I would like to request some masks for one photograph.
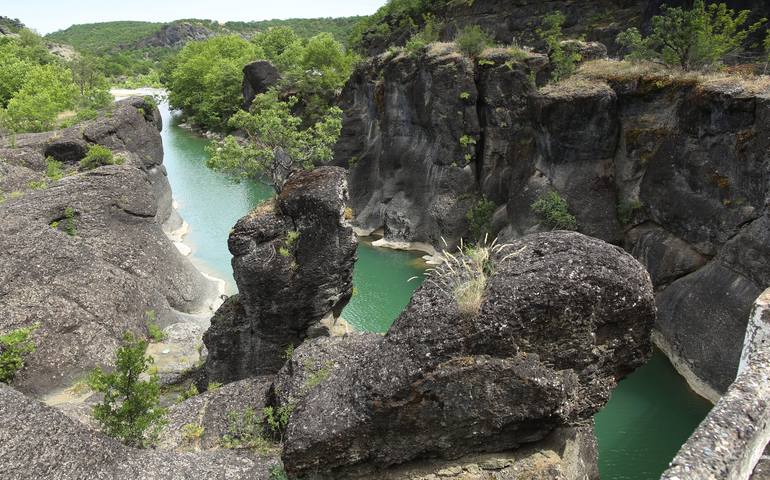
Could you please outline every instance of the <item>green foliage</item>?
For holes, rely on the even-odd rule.
[[[160,342],[164,341],[167,337],[163,331],[156,323],[152,322],[147,323],[148,336],[152,341],[156,342]]]
[[[93,370],[87,382],[94,391],[104,394],[102,402],[94,406],[93,415],[100,423],[107,434],[119,439],[128,445],[136,447],[145,447],[151,442],[164,423],[165,409],[159,406],[160,389],[157,374],[151,374],[149,380],[140,380],[140,375],[147,372],[153,361],[152,357],[146,356],[147,342],[138,338],[127,332],[124,336],[123,345],[117,350],[115,369],[111,374],[99,369]]]
[[[286,235],[285,245],[290,248],[299,240],[300,234],[298,231],[288,231]]]
[[[39,327],[39,323],[29,327],[16,329],[0,336],[0,382],[9,383],[13,380],[16,374],[24,365],[24,359],[26,355],[35,351],[35,345],[31,337],[34,331]]]
[[[294,346],[293,344],[289,344],[286,348],[284,352],[283,357],[286,361],[290,361],[293,356],[294,352]]]
[[[713,68],[740,51],[749,34],[757,30],[765,23],[766,18],[747,26],[750,10],[735,11],[729,8],[723,3],[712,3],[707,6],[703,0],[695,0],[692,9],[688,10],[679,7],[673,8],[664,6],[662,15],[652,17],[650,34],[644,38],[637,28],[632,28],[618,35],[617,42],[628,50],[627,60],[649,60],[680,68],[684,70]]]
[[[472,25],[466,27],[459,31],[454,40],[459,50],[465,55],[471,58],[476,58],[488,47],[493,44],[493,38],[478,25]]]
[[[9,130],[16,132],[40,132],[53,129],[59,113],[65,110],[73,109],[76,103],[77,89],[68,70],[55,65],[37,65],[29,68],[24,76],[24,81],[22,85],[9,101],[3,115],[4,123]]]
[[[271,468],[270,473],[270,480],[289,480],[287,475],[284,469],[281,465],[276,465]]]
[[[46,189],[48,185],[45,181],[32,181],[28,182],[28,188],[32,190],[42,190]]]
[[[407,42],[405,46],[406,51],[412,54],[416,54],[420,52],[428,45],[440,40],[440,32],[443,25],[438,21],[434,15],[428,13],[423,16],[423,26],[421,30],[413,35]]]
[[[46,157],[46,173],[47,177],[54,181],[57,181],[64,177],[64,173],[62,163],[58,161],[51,157]]]
[[[223,386],[223,384],[218,382],[209,382],[206,390],[212,392],[217,390]]]
[[[274,437],[279,439],[282,443],[284,433],[290,417],[296,405],[290,403],[277,408],[270,406],[263,408],[262,413],[266,428]]]
[[[302,128],[302,120],[291,113],[291,109],[296,105],[297,99],[293,97],[286,101],[279,101],[275,90],[257,96],[250,112],[239,111],[231,118],[229,125],[244,132],[250,140],[242,145],[233,136],[228,136],[221,142],[211,144],[207,149],[211,156],[207,163],[209,167],[223,171],[240,178],[266,179],[279,192],[288,174],[294,168],[312,169],[315,162],[327,162],[332,159],[332,150],[341,130],[341,110],[336,107],[330,108],[324,118],[309,128]]]
[[[228,35],[197,42],[188,43],[179,53],[168,83],[170,104],[176,108],[182,109],[192,122],[210,129],[223,130],[227,127],[227,120],[240,108],[242,91],[243,66],[264,54],[259,47],[236,35]]]
[[[177,402],[180,403],[195,396],[199,395],[199,392],[195,384],[190,384],[188,388],[182,391],[178,398],[177,397]]]
[[[85,171],[108,165],[119,165],[123,163],[122,157],[115,157],[110,149],[101,145],[95,144],[90,146],[86,155],[79,163],[80,169]]]
[[[434,4],[447,3],[446,1],[426,0],[390,0],[374,14],[361,20],[351,31],[349,44],[365,54],[367,44],[379,44],[386,43],[397,32],[407,38],[419,30],[418,24],[423,20],[426,14],[436,14],[438,10]]]
[[[544,41],[547,47],[547,51],[553,70],[551,74],[552,80],[557,81],[561,80],[570,76],[575,72],[577,64],[582,58],[580,54],[567,48],[562,43],[563,39],[562,26],[567,18],[559,11],[555,11],[543,17],[541,25],[536,31],[540,39]]]
[[[328,362],[322,367],[318,369],[308,368],[308,370],[312,370],[312,372],[307,378],[304,383],[304,387],[306,390],[310,390],[321,384],[324,381],[330,376],[333,365],[333,362]]]
[[[270,449],[270,443],[265,437],[262,420],[252,408],[246,408],[241,412],[233,411],[229,411],[227,415],[227,432],[221,439],[220,444],[223,448],[234,449],[249,449],[263,452]]]
[[[469,226],[469,232],[471,240],[475,242],[481,241],[490,233],[492,218],[497,207],[494,202],[482,197],[477,202],[466,214]]]
[[[289,249],[283,246],[278,248],[278,252],[282,257],[286,257],[287,258],[291,256],[292,255]]]
[[[77,231],[75,223],[75,210],[71,207],[66,207],[64,211],[65,231],[69,236],[77,236]]]
[[[464,91],[460,93],[459,98],[462,100],[466,101],[470,99],[471,98],[471,94],[468,92]]]
[[[553,229],[566,230],[577,230],[577,225],[576,218],[570,213],[567,202],[555,191],[550,191],[549,193],[542,196],[531,205],[532,210],[541,218],[546,225]]]
[[[205,431],[205,429],[202,425],[198,424],[186,424],[181,428],[182,437],[185,443],[191,446],[193,446],[197,441],[201,439]]]

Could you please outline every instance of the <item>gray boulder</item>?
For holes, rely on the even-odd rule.
[[[246,65],[243,69],[243,80],[242,87],[243,101],[242,108],[248,112],[256,95],[267,92],[270,88],[278,84],[281,79],[281,75],[277,68],[267,61],[261,60]]]
[[[203,337],[209,353],[205,368],[208,380],[224,383],[244,378],[278,372],[285,360],[284,353],[290,345],[297,346],[307,337],[328,334],[328,323],[338,317],[352,295],[352,277],[357,242],[351,227],[345,219],[347,188],[345,170],[334,167],[323,167],[310,172],[297,172],[291,176],[276,200],[261,205],[237,223],[229,238],[234,274],[240,294],[227,300],[212,319],[212,326]]]
[[[649,334],[656,314],[650,278],[637,261],[617,247],[571,232],[531,235],[513,242],[492,258],[483,299],[477,315],[462,313],[455,298],[438,278],[426,280],[385,336],[367,335],[309,341],[300,346],[276,378],[276,403],[293,407],[282,457],[288,473],[321,478],[343,478],[351,472],[385,468],[420,458],[456,458],[470,453],[504,451],[544,439],[555,429],[589,419],[605,404],[616,381],[644,363],[651,353]]]

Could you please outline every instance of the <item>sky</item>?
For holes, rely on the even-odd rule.
[[[123,20],[136,20],[164,22],[182,18],[196,18],[223,21],[241,21],[295,18],[335,17],[373,14],[380,6],[385,4],[387,0],[118,0],[0,0],[0,15],[20,19],[28,27],[44,34],[66,28],[73,24]]]

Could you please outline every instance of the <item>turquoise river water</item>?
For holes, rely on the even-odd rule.
[[[600,469],[603,480],[649,480],[658,478],[676,452],[708,412],[710,404],[693,393],[662,353],[656,351],[651,361],[620,383],[608,404],[596,417]],[[165,153],[164,160],[174,196],[181,214],[191,227],[186,240],[193,250],[193,259],[200,268],[227,281],[230,294],[235,291],[227,242],[229,231],[238,219],[271,194],[269,186],[254,182],[237,183],[205,166],[207,141],[177,126],[166,107],[162,105],[164,128],[162,133]],[[422,275],[425,267],[418,254],[371,247],[365,240],[360,243],[354,275],[355,295],[342,314],[355,327],[366,331],[385,332],[408,302],[420,280],[407,281],[412,277]]]

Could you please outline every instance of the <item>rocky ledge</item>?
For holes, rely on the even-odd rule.
[[[0,319],[0,332],[40,324],[34,336],[37,348],[15,380],[14,387],[36,396],[70,383],[95,366],[109,365],[125,331],[145,335],[149,319],[163,326],[177,321],[178,312],[194,313],[207,309],[209,300],[217,295],[215,285],[204,277],[179,252],[163,231],[164,222],[171,228],[179,221],[171,207],[171,192],[162,163],[163,153],[160,135],[160,115],[155,107],[139,97],[118,102],[112,111],[98,119],[61,131],[0,138],[0,185],[7,198],[0,206],[0,308],[4,313]],[[77,174],[78,162],[85,156],[90,144],[108,146],[116,157],[123,158],[123,165],[104,166]],[[62,163],[63,169],[71,174],[57,181],[46,176],[46,161],[50,157]]]

